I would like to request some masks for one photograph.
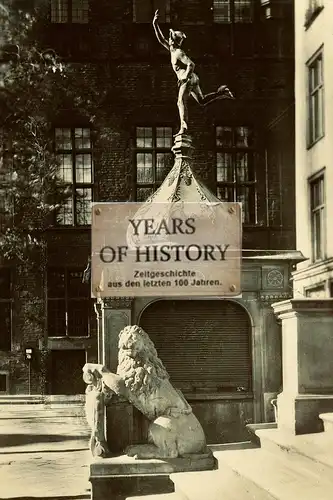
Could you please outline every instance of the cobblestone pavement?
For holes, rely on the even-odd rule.
[[[85,420],[83,408],[75,405],[63,408],[46,408],[41,405],[0,405],[0,499],[50,499],[77,500],[90,498],[90,484],[88,480],[90,455],[88,448],[89,430]]]

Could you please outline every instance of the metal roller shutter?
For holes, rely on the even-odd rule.
[[[147,332],[154,343],[159,356],[163,362],[175,386],[185,391],[198,392],[208,392],[215,391],[222,392],[251,391],[251,365],[250,334],[251,330],[249,318],[245,310],[235,302],[224,300],[179,300],[175,301],[161,300],[150,305],[143,313],[141,317],[140,326]]]

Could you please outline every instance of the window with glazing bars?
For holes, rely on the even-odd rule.
[[[93,301],[90,296],[90,284],[82,282],[83,269],[48,268],[47,277],[47,314],[48,336],[53,337],[59,337],[68,336],[79,337],[91,335],[92,331],[96,331],[96,317],[93,308]]]
[[[231,202],[237,201],[242,203],[243,224],[254,224],[256,221],[256,181],[254,161],[253,140],[253,132],[251,128],[246,126],[216,126],[216,175],[217,195],[221,200]]]
[[[173,140],[171,127],[141,127],[136,127],[136,151],[135,155],[136,177],[136,201],[144,201],[161,185],[172,165],[173,158],[170,150],[172,145]]]
[[[88,23],[89,19],[89,0],[51,0],[51,23],[72,23],[83,24]]]
[[[216,23],[248,23],[253,21],[253,0],[213,0],[213,21]]]
[[[309,101],[308,105],[309,111],[309,141],[310,145],[324,135],[324,93],[323,70],[323,57],[321,52],[308,66],[309,88]]]
[[[59,175],[64,182],[71,186],[72,190],[72,196],[63,205],[57,213],[57,224],[62,225],[87,225],[91,223],[91,209],[93,182],[93,165],[91,135],[91,130],[88,128],[55,128],[55,146],[59,162]]]
[[[159,22],[164,23],[170,23],[170,0],[133,0],[133,21],[137,23],[151,23],[156,10],[159,10]]]
[[[324,181],[324,177],[323,175],[313,180],[310,183],[311,211],[311,221],[312,243],[312,249],[313,261],[319,261],[325,257],[325,244],[326,240],[325,221],[325,204]]]

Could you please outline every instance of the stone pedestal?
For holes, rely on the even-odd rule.
[[[282,322],[282,353],[283,375],[283,391],[278,397],[278,428],[296,434],[318,432],[323,430],[322,422],[319,418],[320,413],[333,411],[333,299],[293,299],[273,304],[272,306],[276,315]]]
[[[148,460],[138,460],[124,455],[102,459],[95,459],[90,466],[90,480],[92,487],[92,500],[105,500],[108,498],[115,500],[124,500],[128,497],[134,495],[138,496],[173,492],[174,488],[173,484],[169,477],[170,473],[209,470],[216,468],[216,460],[213,456],[199,455],[188,458],[182,458],[158,460],[154,459]]]

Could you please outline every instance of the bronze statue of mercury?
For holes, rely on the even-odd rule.
[[[213,101],[222,98],[233,99],[234,97],[226,85],[220,86],[217,91],[204,95],[201,89],[199,78],[194,72],[195,65],[182,48],[183,43],[187,36],[180,31],[169,30],[169,39],[167,40],[163,34],[158,23],[159,12],[158,9],[155,13],[152,24],[158,41],[163,46],[170,52],[172,67],[177,76],[179,89],[177,105],[179,110],[180,120],[180,129],[177,135],[186,133],[188,129],[188,110],[187,101],[190,94],[200,105],[204,106]]]

